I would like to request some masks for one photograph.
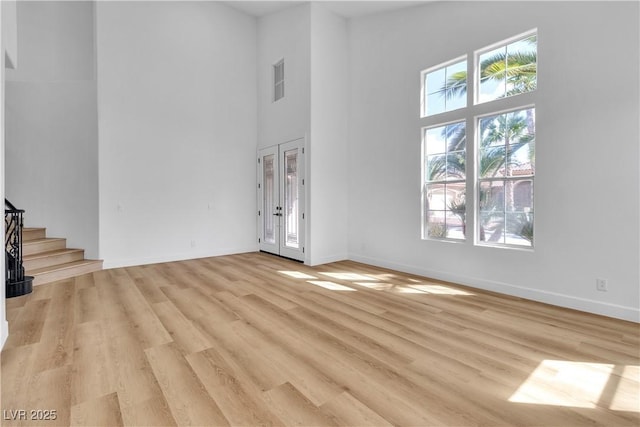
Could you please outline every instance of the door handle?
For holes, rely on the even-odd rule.
[[[275,213],[272,215],[277,216],[282,216],[282,213]]]

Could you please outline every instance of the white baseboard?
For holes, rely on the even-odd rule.
[[[640,323],[640,309],[632,307],[613,304],[562,294],[517,286],[506,283],[491,281],[444,272],[425,269],[417,267],[359,255],[351,254],[348,259],[358,262],[431,278],[446,281],[476,288],[531,300],[557,306],[629,321]]]
[[[103,268],[106,269],[126,267],[153,264],[179,261],[228,255],[243,253],[254,252],[258,251],[258,246],[250,246],[252,247],[236,248],[229,248],[206,252],[191,252],[168,255],[160,257],[135,258],[121,259],[105,259],[103,263]]]

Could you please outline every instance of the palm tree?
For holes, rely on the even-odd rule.
[[[536,51],[517,51],[513,52],[501,51],[483,59],[480,64],[480,80],[483,84],[491,81],[500,82],[506,81],[507,90],[501,97],[509,96],[534,90],[537,85],[537,56]],[[448,77],[444,86],[440,90],[448,100],[467,95],[467,71],[463,70],[452,74]],[[527,45],[537,45],[537,38],[535,34],[523,40]]]

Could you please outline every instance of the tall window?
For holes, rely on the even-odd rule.
[[[273,65],[274,87],[274,102],[284,97],[284,59],[280,60],[280,61]]]
[[[422,132],[423,155],[422,234],[423,239],[462,241],[471,236],[475,244],[510,247],[532,247],[534,238],[535,116],[535,90],[537,86],[537,33],[533,31],[473,52],[473,65],[465,59],[458,59],[429,68],[421,73],[421,115],[424,125]],[[505,104],[506,99],[520,94],[518,101]],[[473,95],[473,105],[467,105],[468,91]],[[475,206],[475,212],[468,214],[467,204]],[[475,162],[467,162],[467,152],[475,158]]]
[[[466,211],[465,202],[466,180],[466,135],[465,122],[457,122],[448,125],[424,129],[425,166],[424,189],[424,219],[423,238],[440,238],[465,239],[465,219]]]
[[[531,246],[533,239],[533,181],[535,169],[535,110],[531,108],[480,118],[478,129],[478,163],[477,167],[479,212],[479,240],[485,242],[526,246]]]

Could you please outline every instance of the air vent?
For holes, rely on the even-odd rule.
[[[284,59],[280,60],[280,61],[273,65],[274,85],[274,102],[278,101],[284,97]]]

